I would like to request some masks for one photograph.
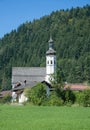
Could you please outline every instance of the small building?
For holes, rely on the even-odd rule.
[[[90,87],[86,85],[80,84],[72,84],[68,83],[70,84],[65,84],[64,90],[65,88],[65,90],[69,89],[75,91],[82,91],[90,89]]]
[[[1,91],[0,94],[0,98],[4,98],[6,95],[10,95],[11,97],[12,93],[11,90],[6,90],[8,91]]]
[[[45,83],[47,88],[47,92],[46,92],[49,96],[51,89],[52,89],[50,84],[50,80],[54,80],[51,77],[51,75],[55,73],[56,69],[56,52],[53,48],[53,41],[51,37],[50,36],[49,45],[49,49],[46,53],[46,67],[13,67],[12,70],[12,101],[16,101],[16,97],[17,98],[19,103],[21,103],[27,101],[27,97],[25,97],[24,93],[24,89],[29,87],[33,87],[39,83],[42,82],[40,83]]]

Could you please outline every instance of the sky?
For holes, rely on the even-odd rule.
[[[69,9],[73,7],[74,7],[74,8],[78,6],[78,7],[82,7],[86,5],[87,4],[89,4],[90,6],[90,0],[0,0],[0,38],[2,38],[5,34],[9,33],[13,30],[18,28],[21,24],[26,22],[26,21],[30,22],[28,21],[33,21],[34,19],[38,19],[42,17],[43,16],[48,15],[53,11],[59,10],[62,9]]]

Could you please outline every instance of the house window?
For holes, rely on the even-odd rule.
[[[47,61],[47,64],[49,64],[49,61]]]
[[[51,59],[51,63],[52,65],[52,61]]]

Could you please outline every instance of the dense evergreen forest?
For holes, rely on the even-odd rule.
[[[58,67],[62,73],[62,75],[65,81],[73,83],[81,83],[85,82],[89,83],[90,81],[90,5],[87,5],[82,8],[81,7],[73,8],[69,9],[71,10],[62,10],[54,12],[53,11],[50,15],[42,17],[38,20],[33,20],[32,22],[28,22],[24,23],[17,28],[17,30],[12,30],[11,33],[7,34],[1,39],[0,40],[0,89],[6,90],[11,88],[11,75],[12,67],[21,66],[19,67],[26,66],[45,66],[45,57],[46,51],[48,48],[48,42],[50,35],[51,34],[54,41],[54,47],[57,52],[57,63]]]

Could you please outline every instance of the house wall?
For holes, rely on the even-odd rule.
[[[19,93],[19,98],[18,99],[19,103],[22,103],[28,100],[29,99],[25,96],[24,92],[20,94]]]
[[[12,102],[16,102],[17,100],[17,96],[16,92],[13,91],[12,94]]]

